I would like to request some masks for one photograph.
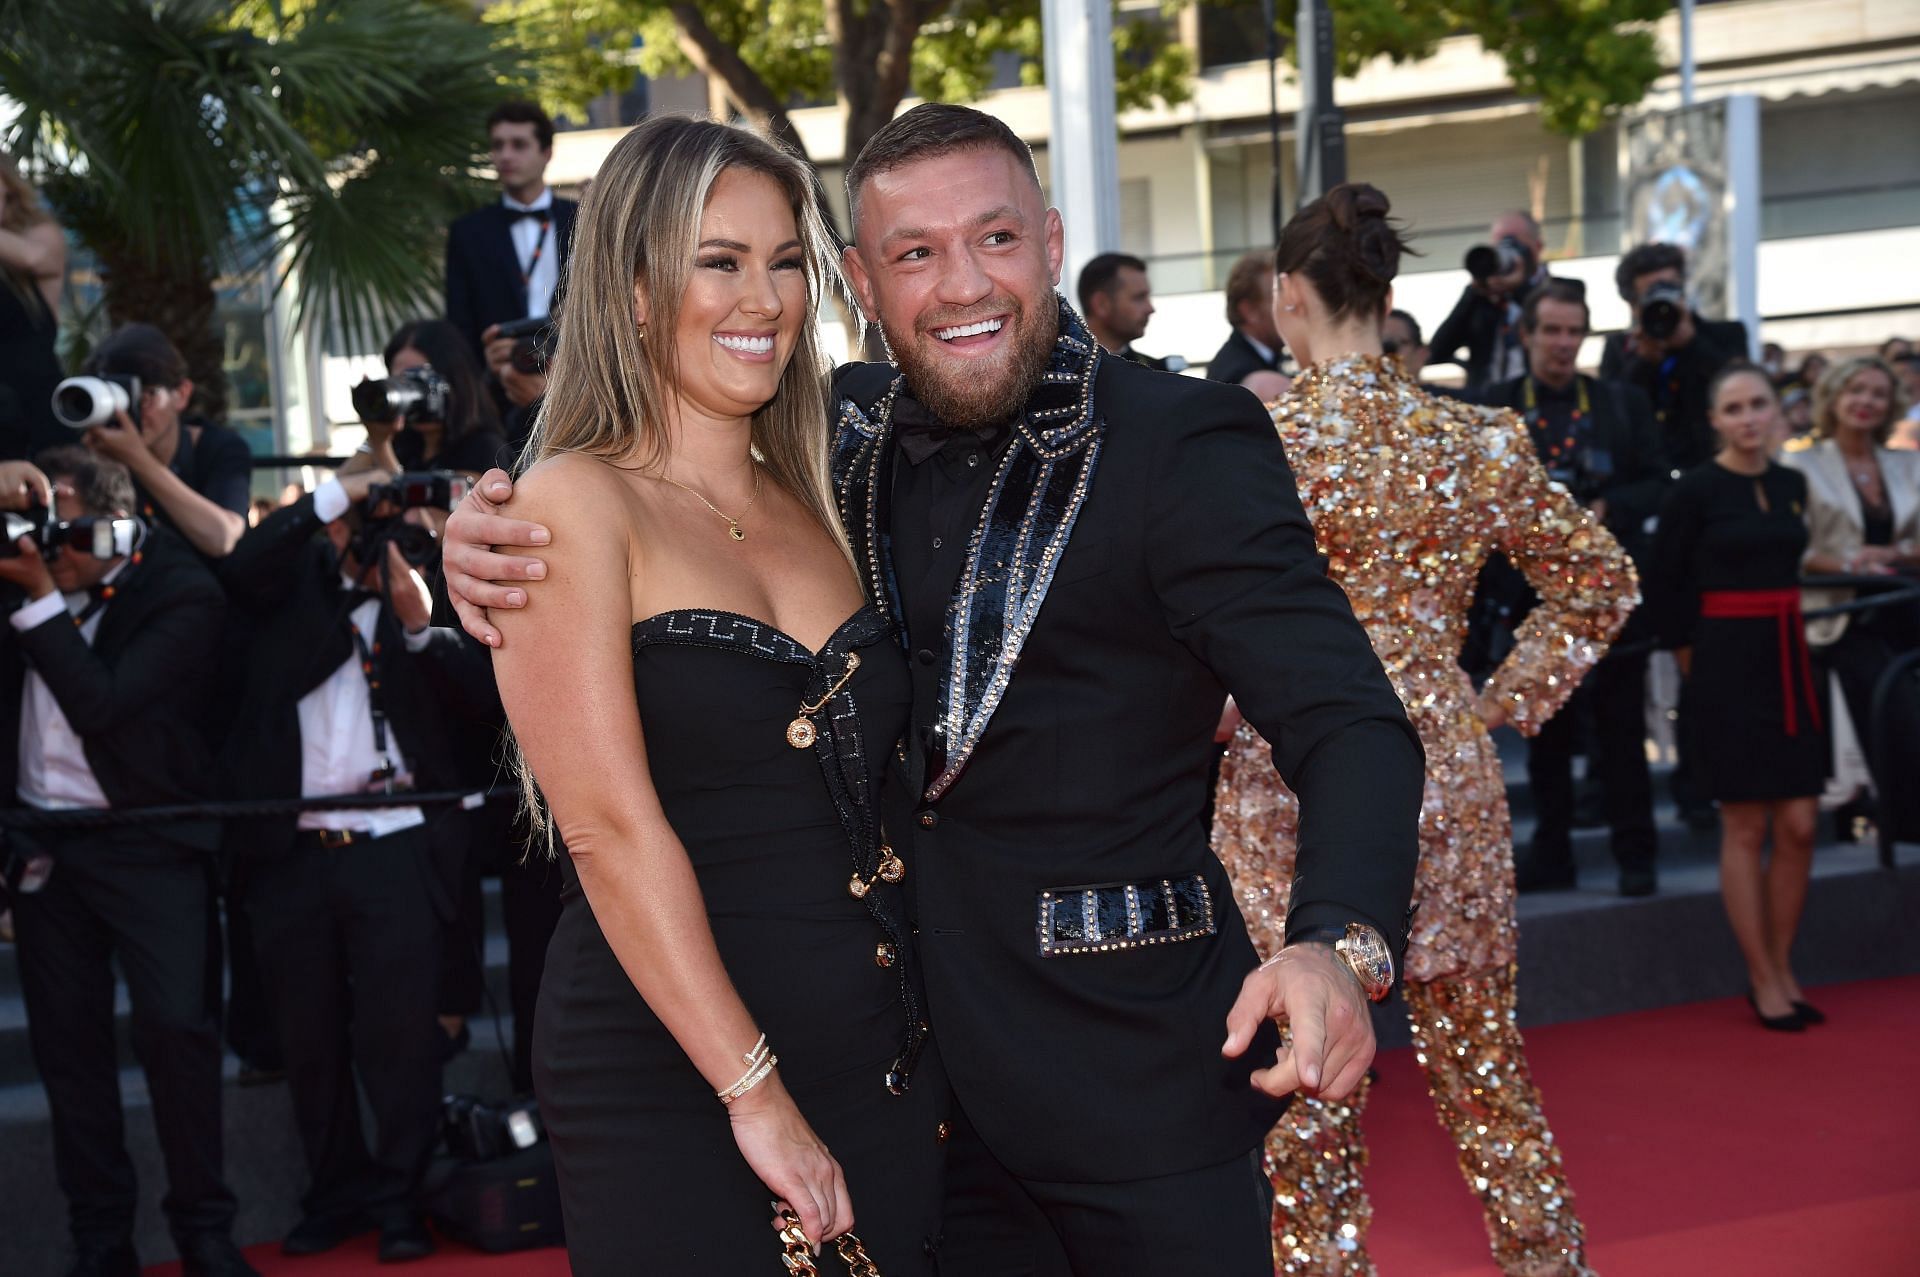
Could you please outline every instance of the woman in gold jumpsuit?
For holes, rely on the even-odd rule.
[[[1276,315],[1283,338],[1305,370],[1273,411],[1318,538],[1423,740],[1428,767],[1412,928],[1403,984],[1417,1059],[1427,1075],[1439,1118],[1457,1144],[1462,1172],[1483,1206],[1495,1262],[1510,1274],[1586,1274],[1583,1232],[1514,1022],[1516,935],[1510,817],[1490,728],[1506,722],[1529,734],[1551,717],[1603,652],[1639,599],[1634,571],[1616,541],[1546,476],[1517,417],[1430,396],[1381,353],[1378,330],[1404,243],[1387,219],[1387,198],[1371,186],[1344,184],[1308,206],[1287,226],[1277,254]],[[1268,1169],[1275,1188],[1275,1267],[1288,1274],[1372,1274],[1365,1242],[1372,1211],[1360,1177],[1367,1158],[1358,1126],[1366,1089],[1340,1104],[1299,1097],[1268,1139]],[[1269,956],[1281,946],[1299,822],[1297,804],[1275,773],[1265,741],[1242,724],[1227,747],[1217,797],[1213,844],[1232,877],[1257,945]],[[1457,662],[1479,567],[1494,552],[1505,553],[1540,595],[1507,658],[1478,697]]]

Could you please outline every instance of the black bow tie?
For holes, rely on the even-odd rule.
[[[916,400],[902,394],[895,398],[892,417],[899,446],[911,464],[917,466],[941,452],[957,440],[967,441],[990,452],[1005,431],[1005,425],[986,430],[970,430],[950,426],[936,417]]]
[[[510,225],[515,224],[522,220],[544,221],[549,217],[550,209],[518,209],[502,205]]]

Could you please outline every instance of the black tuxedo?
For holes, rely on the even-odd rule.
[[[1263,370],[1279,371],[1278,351],[1270,361],[1236,328],[1208,363],[1205,375],[1208,380],[1238,385],[1252,372]]]
[[[525,290],[521,282],[522,261],[516,250],[510,232],[516,213],[497,201],[455,220],[449,231],[446,253],[445,284],[447,318],[466,335],[477,353],[481,351],[481,334],[491,325],[525,317],[527,313]],[[557,254],[562,280],[569,257],[578,208],[576,202],[555,196],[552,203],[552,237],[543,251]]]
[[[57,1178],[68,1201],[75,1242],[83,1254],[130,1243],[139,1190],[123,1140],[119,1069],[113,1031],[116,957],[127,981],[134,1049],[145,1070],[169,1184],[164,1207],[177,1240],[229,1231],[236,1204],[222,1177],[218,955],[208,852],[218,843],[216,821],[37,832],[19,841],[51,852],[55,870],[41,891],[13,898],[22,989],[35,1060],[49,1097]],[[10,794],[16,787],[26,666],[38,672],[80,741],[88,766],[112,809],[194,802],[210,794],[211,764],[199,713],[215,660],[224,599],[212,575],[185,543],[157,529],[116,580],[90,646],[65,610],[23,633],[8,628],[0,645],[0,761]]]
[[[219,585],[186,544],[164,529],[155,529],[142,550],[141,561],[124,569],[90,647],[71,623],[48,623],[10,637],[0,658],[0,687],[5,687],[4,717],[0,717],[0,766],[10,792],[17,777],[22,680],[29,661],[46,682],[82,742],[89,766],[112,808],[190,803],[208,798],[212,791],[212,762],[200,723],[225,605]],[[217,821],[152,826],[151,834],[207,851],[217,846]]]
[[[443,928],[453,914],[467,846],[465,812],[428,810],[428,824],[335,847],[314,846],[317,835],[297,833],[294,815],[229,822],[235,854],[249,858],[245,901],[266,986],[279,1022],[297,1119],[313,1180],[304,1202],[309,1215],[346,1216],[363,1210],[390,1224],[414,1212],[421,1174],[437,1139],[441,1035],[435,1020]],[[229,792],[240,799],[301,796],[303,745],[298,703],[355,654],[350,612],[359,599],[343,590],[336,556],[309,495],[250,530],[222,565],[230,588],[256,603],[262,618],[248,655],[245,693],[221,762]],[[449,739],[449,720],[492,692],[487,657],[455,631],[432,630],[425,650],[411,653],[397,619],[382,605],[371,655],[392,734],[420,790],[455,788],[461,781]],[[362,1133],[356,1077],[366,1092],[378,1135],[370,1150]]]
[[[1293,929],[1364,919],[1401,946],[1414,867],[1422,772],[1418,740],[1341,590],[1326,577],[1271,421],[1244,391],[1150,371],[1099,353],[1067,306],[1049,379],[991,454],[953,467],[960,493],[922,492],[923,473],[895,443],[890,365],[854,365],[840,372],[835,468],[842,515],[874,595],[903,623],[915,682],[914,732],[903,782],[919,923],[935,1035],[966,1118],[999,1164],[1024,1183],[1119,1184],[1219,1166],[1256,1148],[1282,1107],[1248,1088],[1249,1068],[1270,1063],[1277,1038],[1270,1025],[1241,1061],[1223,1061],[1224,1016],[1257,958],[1202,819],[1219,710],[1228,691],[1268,739],[1305,812]],[[1105,917],[1102,936],[1126,937],[1106,951],[1074,943],[1085,886],[1135,884],[1142,917]],[[1162,886],[1203,883],[1205,908],[1166,909]],[[966,536],[941,535],[939,520],[957,511]],[[976,537],[978,564],[961,564]]]

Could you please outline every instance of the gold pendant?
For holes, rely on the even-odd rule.
[[[729,536],[736,541],[743,541],[746,535],[737,523],[730,524]]]
[[[890,847],[882,846],[878,869],[878,874],[884,880],[890,883],[899,883],[904,877],[906,872],[904,863],[893,851]]]
[[[786,730],[785,737],[790,746],[797,749],[808,749],[817,741],[817,728],[808,718],[801,716],[791,721]]]

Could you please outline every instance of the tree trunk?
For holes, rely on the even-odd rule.
[[[160,329],[182,355],[196,389],[189,410],[216,422],[224,419],[227,409],[227,383],[224,371],[224,343],[215,323],[217,300],[212,271],[206,263],[178,266],[152,263],[123,244],[95,245],[103,276],[105,304],[109,320],[114,329],[131,322],[146,322]]]

